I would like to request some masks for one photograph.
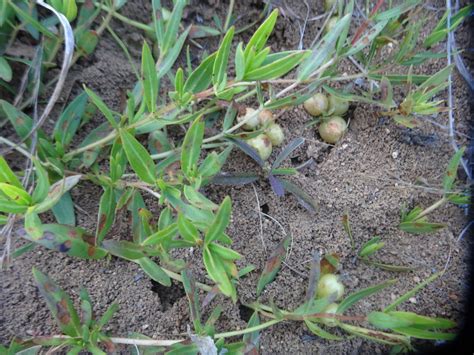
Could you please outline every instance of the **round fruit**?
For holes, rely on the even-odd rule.
[[[332,17],[331,17],[327,23],[325,29],[324,28],[325,33],[328,33],[332,31],[339,20],[340,19],[336,16]]]
[[[262,110],[258,116],[260,125],[263,127],[265,127],[269,125],[274,122],[275,122],[275,119],[273,113],[269,110]]]
[[[337,303],[333,303],[326,307],[326,309],[321,313],[332,314],[336,314],[339,305]],[[327,317],[329,318],[321,318],[321,322],[326,325],[330,327],[333,327],[337,325],[337,321],[336,318],[331,318]]]
[[[327,96],[321,93],[318,93],[313,96],[304,102],[304,107],[307,112],[313,116],[319,116],[323,114],[328,110],[329,104]]]
[[[259,123],[259,119],[258,115],[254,114],[257,112],[252,108],[246,108],[245,113],[244,115],[240,115],[236,118],[239,123],[245,120],[246,121],[243,127],[246,130],[252,130],[256,129]]]
[[[316,298],[325,298],[331,295],[336,294],[336,301],[340,299],[343,295],[344,291],[344,287],[342,283],[338,281],[338,276],[331,274],[324,274],[320,279],[318,283]]]
[[[282,144],[284,140],[284,134],[283,130],[280,125],[271,122],[265,130],[265,134],[267,135],[270,140],[272,144],[272,146],[278,146]]]
[[[338,116],[333,116],[321,123],[319,127],[319,133],[321,137],[326,143],[333,144],[337,143],[343,136],[347,129],[347,124],[345,120]]]
[[[330,114],[337,116],[340,116],[344,114],[348,111],[349,106],[349,102],[348,101],[338,97],[331,95],[330,94],[328,99],[329,105],[329,110]]]
[[[247,140],[246,143],[256,150],[262,160],[267,160],[271,154],[272,152],[272,144],[270,138],[265,134],[261,134],[253,138]]]

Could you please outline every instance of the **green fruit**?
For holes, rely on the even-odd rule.
[[[267,135],[265,134],[261,134],[253,138],[247,140],[246,143],[256,150],[262,160],[267,160],[270,156],[272,152],[272,145],[271,141]]]
[[[339,305],[337,303],[333,303],[326,307],[326,309],[321,313],[332,314],[336,314]],[[321,318],[321,320],[320,321],[327,326],[332,327],[336,326],[337,324],[337,319],[335,318]]]
[[[327,33],[331,32],[334,28],[339,20],[340,19],[336,16],[332,17],[331,17],[327,23],[324,29],[324,32]]]
[[[244,125],[242,127],[246,130],[254,130],[258,127],[259,123],[259,118],[256,112],[257,111],[252,108],[246,108],[245,113],[246,114],[240,115],[236,118],[239,123],[245,121],[246,121]]]
[[[266,110],[266,109],[260,112],[258,116],[260,126],[265,127],[275,122],[275,119],[273,114],[270,110]]]
[[[272,123],[266,128],[265,133],[268,137],[270,140],[272,144],[272,146],[278,146],[282,144],[284,140],[284,134],[283,130],[280,125],[279,125],[275,123]]]
[[[319,129],[319,133],[321,137],[326,143],[333,144],[337,143],[343,136],[347,129],[347,124],[344,119],[338,116],[334,116],[329,118],[320,124]]]
[[[306,111],[313,116],[319,116],[327,112],[329,105],[329,104],[327,96],[321,93],[318,93],[313,96],[307,100],[305,101],[303,105]]]
[[[344,287],[342,283],[338,281],[338,276],[331,274],[324,274],[320,279],[318,283],[317,291],[316,296],[318,298],[325,298],[330,296],[334,294],[336,295],[335,301],[339,300],[343,296],[344,292]]]
[[[328,100],[329,104],[329,108],[328,112],[333,115],[338,116],[340,116],[344,114],[348,111],[349,106],[349,102],[348,101],[330,94]]]

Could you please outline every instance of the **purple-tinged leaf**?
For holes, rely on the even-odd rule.
[[[241,140],[229,137],[226,137],[226,140],[234,144],[246,154],[254,160],[259,166],[263,167],[265,164],[255,149],[254,149],[249,145]]]
[[[315,295],[316,295],[317,290],[317,286],[320,276],[321,271],[320,264],[320,257],[319,252],[316,251],[313,255],[311,262],[311,265],[309,277],[308,286],[305,298],[305,302],[309,302],[313,300]]]
[[[249,184],[258,180],[259,176],[252,174],[240,173],[242,174],[233,174],[223,173],[218,175],[217,175],[212,179],[212,183],[220,185],[230,185],[239,186]]]
[[[272,169],[278,168],[283,161],[295,150],[305,142],[305,138],[299,137],[294,139],[289,143],[289,144],[284,147],[275,160],[272,165]]]
[[[305,192],[302,189],[291,182],[287,180],[281,178],[277,178],[283,186],[285,190],[293,194],[298,200],[301,205],[306,209],[311,212],[315,212],[317,207],[316,202]]]
[[[280,181],[271,174],[270,174],[268,178],[273,191],[274,191],[275,194],[280,197],[284,196],[285,192],[283,186]]]
[[[259,354],[260,352],[259,350],[260,332],[257,330],[250,333],[246,333],[243,337],[243,341],[245,345],[244,354]],[[254,312],[248,321],[247,328],[251,328],[260,325],[260,320],[258,312]]]
[[[263,271],[258,282],[257,289],[257,296],[260,296],[261,293],[266,286],[273,281],[281,267],[281,265],[285,258],[291,239],[289,235],[283,239],[272,253],[267,261]]]

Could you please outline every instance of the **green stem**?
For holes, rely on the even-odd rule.
[[[417,216],[415,220],[419,220],[435,210],[440,207],[448,201],[445,197],[443,197],[432,205],[424,210]]]
[[[235,4],[235,0],[230,0],[230,1],[226,18],[224,26],[224,32],[227,32],[229,28],[230,23],[233,11],[234,6]]]
[[[215,334],[214,337],[216,339],[224,338],[236,336],[247,334],[256,331],[267,328],[278,323],[283,321],[284,320],[274,319],[269,321],[253,327],[248,328],[241,330],[219,333]]]

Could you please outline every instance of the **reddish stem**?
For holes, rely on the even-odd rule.
[[[368,19],[365,20],[363,24],[359,27],[354,36],[351,42],[352,45],[360,38],[362,34],[368,26],[370,18],[375,15],[375,14],[381,6],[383,4],[384,0],[378,0],[377,4],[374,7],[370,13]]]

